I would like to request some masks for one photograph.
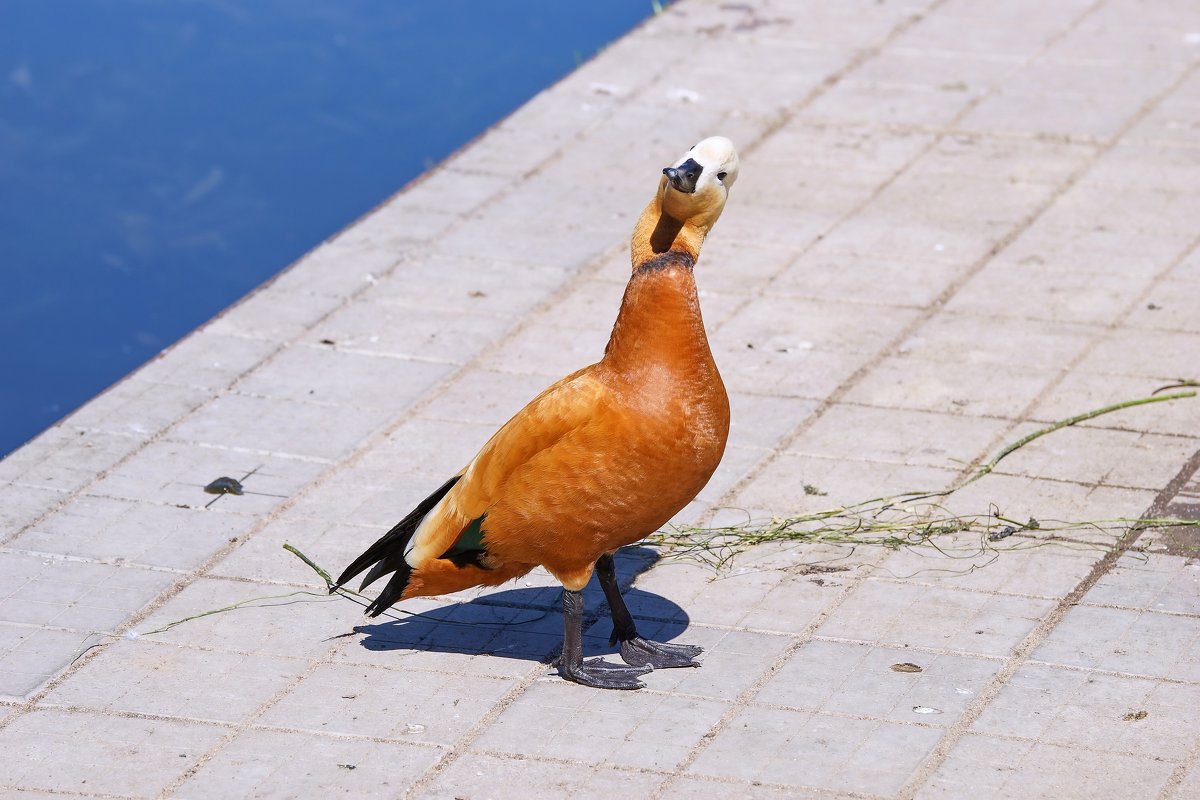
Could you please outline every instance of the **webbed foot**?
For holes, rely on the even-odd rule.
[[[637,635],[620,643],[620,656],[627,664],[639,667],[647,666],[655,669],[683,667],[698,667],[702,665],[694,658],[702,653],[703,649],[695,645],[662,643],[649,640]]]
[[[644,688],[644,683],[638,679],[642,675],[652,672],[653,666],[628,666],[604,661],[601,657],[581,661],[574,665],[569,665],[565,662],[560,663],[559,670],[564,679],[596,688],[630,690]]]

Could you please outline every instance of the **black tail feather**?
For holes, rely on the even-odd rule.
[[[370,617],[376,617],[395,603],[401,596],[407,585],[412,569],[407,563],[401,560],[401,564],[378,597],[367,607],[366,612]]]
[[[359,588],[364,588],[382,575],[392,572],[396,573],[381,594],[367,610],[374,617],[400,598],[412,570],[404,558],[404,550],[420,522],[460,479],[461,475],[456,475],[423,501],[397,524],[350,564],[336,581],[336,586],[340,587],[370,566],[374,565]]]

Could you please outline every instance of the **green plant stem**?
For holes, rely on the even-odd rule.
[[[1041,437],[1066,427],[1117,411],[1129,408],[1155,403],[1195,397],[1198,392],[1191,391],[1162,395],[1156,395],[1109,405],[1062,420],[1035,431],[1003,448],[994,458],[980,467],[970,478],[946,493],[960,489],[986,475],[991,473],[1000,461],[1020,448]],[[1192,385],[1184,383],[1176,386]]]
[[[284,600],[299,596],[309,596],[324,601],[328,597],[306,590],[302,590],[284,594],[251,598],[223,607],[207,611],[173,621],[156,629],[139,633],[138,636],[152,635],[165,632],[181,624],[198,619],[216,614],[235,610],[252,605],[269,601]]]
[[[292,545],[286,543],[281,546],[300,559],[320,576],[325,581],[328,590],[332,591],[335,585],[329,573],[314,562]]]

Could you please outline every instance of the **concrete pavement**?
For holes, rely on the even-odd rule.
[[[732,397],[734,426],[723,467],[679,521],[704,525],[798,513],[956,481],[1007,443],[1049,423],[1200,374],[1200,6],[1184,0],[721,2],[683,0],[612,46],[457,155],[126,380],[0,463],[0,792],[19,797],[747,797],[1196,797],[1200,792],[1200,545],[1197,529],[1015,533],[993,548],[974,531],[899,550],[839,541],[758,547],[721,574],[638,547],[620,558],[643,633],[705,645],[703,669],[653,672],[639,693],[603,692],[561,682],[544,663],[562,637],[554,582],[539,572],[498,589],[406,604],[424,615],[369,622],[280,546],[288,542],[335,571],[464,463],[495,428],[552,380],[599,357],[628,274],[627,238],[665,163],[704,134],[723,133],[740,145],[742,175],[696,269],[713,348]],[[945,502],[949,513],[1075,521],[1200,514],[1200,398],[1118,411],[1038,439]],[[592,590],[589,649],[606,653],[609,625]],[[220,475],[242,479],[245,495],[207,496],[202,488]]]

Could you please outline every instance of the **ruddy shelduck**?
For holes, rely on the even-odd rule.
[[[339,586],[369,568],[363,587],[391,572],[391,579],[366,611],[374,617],[400,600],[504,583],[541,565],[563,584],[564,643],[558,667],[563,678],[594,687],[632,689],[643,687],[639,677],[655,668],[697,666],[698,646],[652,642],[641,637],[619,591],[613,553],[657,530],[699,494],[722,459],[729,428],[728,397],[707,341],[693,271],[703,242],[722,212],[738,171],[738,155],[729,139],[713,136],[698,143],[662,173],[656,193],[636,223],[631,241],[632,271],[610,339],[601,360],[566,377],[545,390],[498,430],[469,464],[439,488],[344,570]],[[595,570],[609,606],[624,666],[597,658],[584,660],[582,652],[582,591]]]

